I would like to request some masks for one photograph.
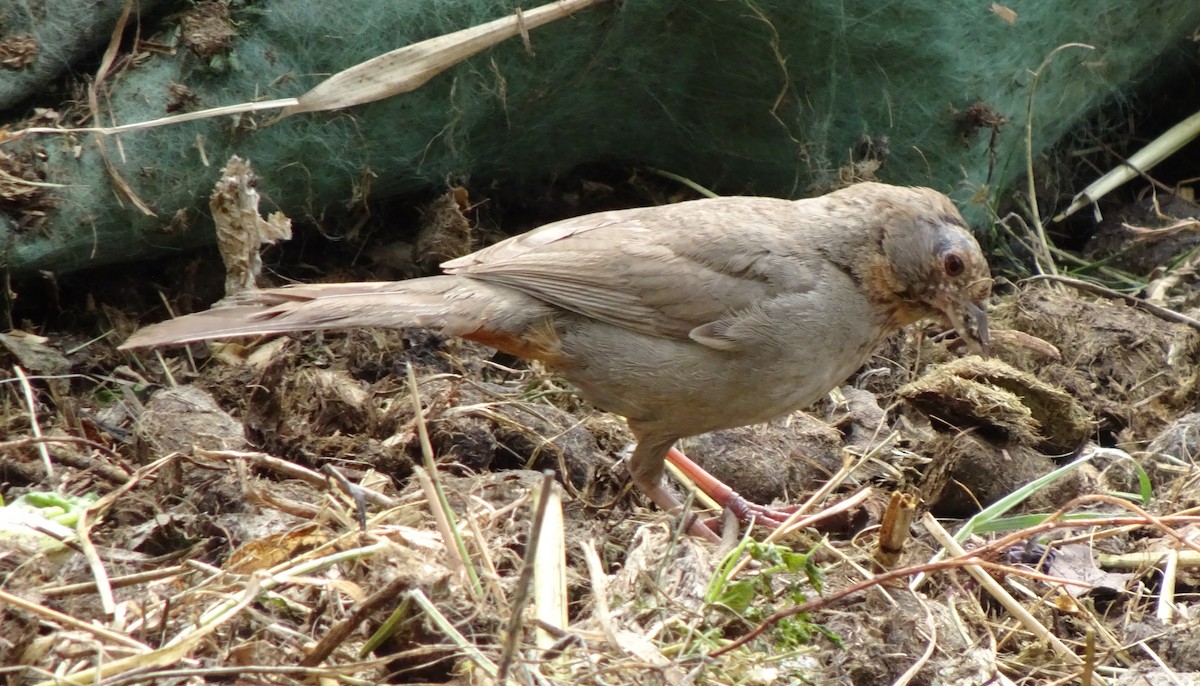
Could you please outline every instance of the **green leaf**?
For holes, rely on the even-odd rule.
[[[745,612],[757,594],[757,584],[755,579],[751,578],[725,584],[716,598],[710,601],[714,604],[721,605],[739,614]]]

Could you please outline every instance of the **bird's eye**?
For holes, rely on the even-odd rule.
[[[951,277],[956,277],[962,274],[965,268],[964,262],[961,256],[953,252],[945,255],[943,266],[947,275]]]

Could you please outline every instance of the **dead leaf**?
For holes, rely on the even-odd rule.
[[[1115,593],[1123,591],[1134,574],[1106,572],[1098,566],[1091,547],[1085,544],[1071,544],[1056,548],[1050,560],[1048,573],[1053,576],[1082,582],[1088,586],[1068,585],[1064,587],[1072,597],[1077,597],[1100,590],[1108,590]]]
[[[256,571],[268,569],[325,543],[328,539],[317,524],[308,524],[292,531],[269,535],[262,538],[249,541],[233,551],[223,566],[226,571],[239,574],[248,574]]]
[[[228,162],[210,197],[210,206],[216,227],[218,245],[226,268],[225,295],[228,297],[255,287],[257,278],[262,269],[260,246],[291,238],[291,220],[281,213],[272,213],[265,221],[259,214],[258,206],[261,199],[256,189],[258,180],[249,162],[233,155]]]

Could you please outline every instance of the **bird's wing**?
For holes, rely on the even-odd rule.
[[[795,233],[805,228],[794,202],[769,198],[727,197],[657,207],[601,213],[554,223],[442,265],[447,272],[514,288],[563,309],[645,334],[677,338],[691,338],[707,344],[704,327],[751,309],[780,294],[810,291],[820,282],[825,264],[812,250],[794,250],[804,240]]]

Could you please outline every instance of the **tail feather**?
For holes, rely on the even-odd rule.
[[[521,327],[528,316],[546,308],[515,291],[488,285],[465,277],[437,276],[396,282],[374,282],[298,285],[243,293],[221,302],[212,309],[147,326],[135,333],[119,347],[126,349],[232,337],[354,327],[379,327],[390,328],[419,327],[435,329],[451,335],[464,335],[485,326],[513,329]]]

